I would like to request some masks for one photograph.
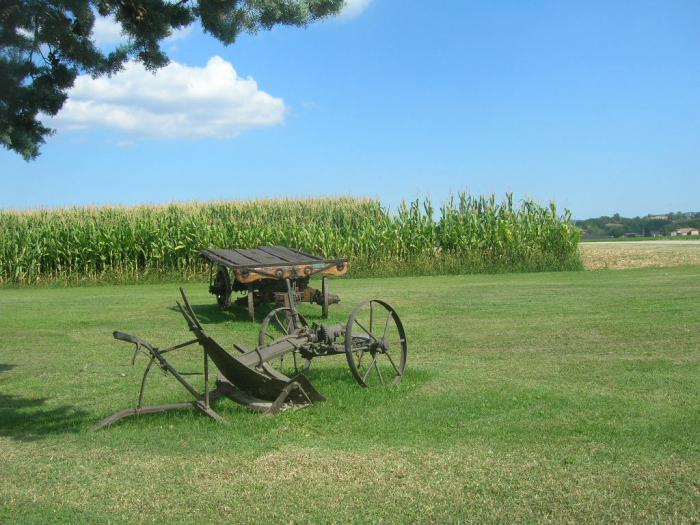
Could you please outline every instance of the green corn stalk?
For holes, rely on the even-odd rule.
[[[579,235],[567,210],[560,214],[553,203],[544,207],[528,200],[516,202],[510,193],[499,203],[494,196],[473,196],[463,192],[450,196],[436,211],[429,199],[402,202],[394,213],[374,199],[344,197],[307,199],[273,199],[124,207],[91,207],[22,211],[0,210],[0,283],[29,284],[56,281],[93,281],[109,278],[135,282],[147,275],[206,275],[207,265],[197,254],[205,247],[229,247],[250,248],[261,245],[285,245],[329,257],[348,256],[351,260],[351,274],[360,275],[556,270],[581,268],[578,250]]]

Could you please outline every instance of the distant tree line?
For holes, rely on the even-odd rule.
[[[673,213],[650,215],[643,217],[626,218],[617,214],[575,221],[576,225],[582,230],[584,238],[596,238],[634,236],[652,237],[657,236],[667,236],[677,229],[687,227],[700,228],[700,212],[677,212]]]

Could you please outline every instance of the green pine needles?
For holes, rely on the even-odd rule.
[[[45,282],[113,281],[128,282],[146,279],[195,278],[208,274],[208,267],[198,254],[201,249],[209,247],[233,247],[246,248],[264,245],[284,245],[327,257],[346,256],[350,257],[350,275],[375,276],[459,273],[481,273],[573,270],[582,268],[578,249],[579,231],[572,223],[569,212],[559,213],[554,204],[544,207],[528,200],[515,204],[511,194],[499,203],[494,197],[475,197],[462,193],[444,203],[436,214],[429,199],[401,204],[394,214],[377,200],[345,197],[333,198],[238,201],[129,207],[107,207],[20,211],[0,211],[0,284],[35,284]]]

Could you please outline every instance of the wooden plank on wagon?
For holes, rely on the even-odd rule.
[[[307,264],[315,262],[323,262],[323,258],[295,250],[282,246],[272,246],[262,248],[270,253],[293,264]]]
[[[268,246],[251,249],[207,249],[202,251],[201,255],[210,261],[236,270],[262,268],[295,266],[304,265],[312,265],[315,269],[319,263],[334,264],[341,262],[347,262],[347,259],[326,259],[282,246]]]
[[[285,264],[287,262],[274,255],[269,253],[263,248],[255,248],[253,249],[239,250],[245,253],[245,255],[253,260],[253,262],[249,264],[254,264],[258,266],[264,266]]]

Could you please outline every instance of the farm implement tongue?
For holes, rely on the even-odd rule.
[[[285,408],[309,406],[325,399],[313,386],[305,375],[315,357],[345,354],[352,374],[361,387],[400,382],[406,366],[407,344],[402,324],[395,310],[385,302],[374,299],[357,306],[346,323],[327,325],[307,324],[303,316],[297,311],[291,284],[287,281],[289,294],[288,305],[271,311],[263,321],[259,335],[259,345],[252,351],[234,343],[238,355],[231,354],[206,333],[182,289],[182,303],[176,303],[195,338],[168,348],[160,349],[137,337],[120,332],[113,332],[114,338],[135,344],[132,365],[139,353],[145,353],[149,360],[142,379],[137,406],[115,413],[96,424],[91,430],[101,429],[129,416],[179,409],[193,408],[222,423],[224,419],[212,409],[212,403],[224,396],[252,410],[273,414]],[[147,377],[154,364],[173,377],[192,395],[194,401],[150,406],[142,404]],[[166,360],[166,354],[197,343],[203,349],[204,389],[200,392]],[[215,389],[209,390],[209,363],[210,359],[218,370]]]

